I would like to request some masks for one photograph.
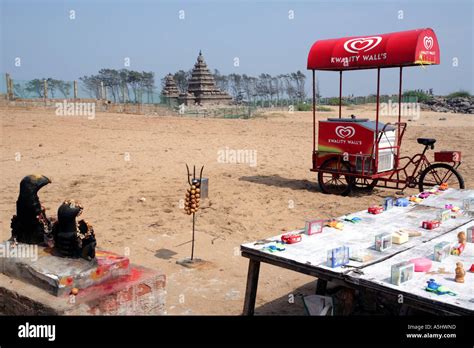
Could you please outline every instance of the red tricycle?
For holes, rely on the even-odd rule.
[[[408,31],[361,37],[353,37],[316,41],[309,51],[307,69],[312,70],[313,82],[313,150],[311,171],[318,173],[319,186],[324,193],[348,195],[354,187],[370,189],[377,187],[398,189],[402,191],[408,188],[417,188],[422,192],[436,185],[464,189],[464,180],[457,170],[461,163],[461,151],[442,151],[434,153],[434,163],[425,156],[428,149],[433,150],[436,140],[431,138],[417,138],[418,143],[424,146],[423,152],[410,157],[401,157],[401,146],[407,123],[401,122],[402,104],[402,67],[414,66],[435,65],[440,63],[439,45],[433,29],[418,29]],[[342,118],[342,74],[344,70],[377,69],[377,84],[375,121],[356,117]],[[318,138],[318,146],[316,150],[316,101],[315,70],[339,71],[339,117],[319,121]],[[398,122],[390,123],[379,122],[380,80],[380,72],[382,68],[399,68]]]

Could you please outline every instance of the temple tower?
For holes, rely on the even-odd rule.
[[[188,83],[188,90],[186,95],[181,95],[180,98],[187,104],[191,104],[193,103],[201,105],[206,104],[228,104],[232,102],[232,97],[228,94],[218,89],[215,83],[213,75],[211,74],[202,54],[200,50],[198,57],[191,74],[191,77]]]
[[[168,98],[178,98],[179,94],[180,94],[174,79],[173,75],[170,72],[165,78],[165,85],[162,91],[162,95]]]

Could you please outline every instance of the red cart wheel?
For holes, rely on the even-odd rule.
[[[419,187],[420,193],[436,185],[439,185],[443,183],[447,183],[449,188],[456,188],[463,189],[465,188],[464,181],[462,177],[457,170],[450,165],[445,163],[436,163],[429,166],[421,173],[419,181]]]
[[[336,158],[332,158],[325,161],[321,166],[318,173],[318,182],[321,189],[323,193],[330,194],[334,194],[338,195],[347,196],[351,192],[354,185],[354,181],[352,177],[342,173],[346,172],[346,173],[350,172],[350,168],[349,164],[345,162],[341,162]],[[339,172],[337,173],[333,173],[325,172],[328,170]]]
[[[377,179],[373,180],[364,178],[355,178],[354,185],[357,189],[365,190],[368,191],[372,191],[376,186],[378,182],[378,180]]]

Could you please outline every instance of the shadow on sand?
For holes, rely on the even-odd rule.
[[[306,190],[312,192],[317,192],[322,193],[318,183],[305,180],[291,179],[282,177],[277,174],[264,176],[263,175],[257,176],[243,176],[238,179],[241,181],[245,181],[253,183],[262,185],[279,187],[284,188],[288,188],[294,190]],[[354,188],[349,197],[358,197],[371,195],[377,191],[377,189],[372,191],[368,189],[362,188]],[[336,198],[339,196],[333,196]]]
[[[306,180],[289,179],[280,176],[276,174],[272,175],[266,176],[244,176],[239,178],[240,181],[245,181],[253,183],[284,188],[289,188],[293,190],[305,190],[317,192],[319,189],[317,183]]]
[[[316,281],[313,281],[293,290],[292,293],[281,297],[269,302],[265,303],[261,305],[256,304],[255,311],[255,315],[306,315],[303,302],[303,297],[314,294],[316,289]],[[293,301],[290,300],[290,295],[292,296]]]
[[[388,297],[368,294],[363,291],[356,291],[352,300],[347,297],[348,290],[342,286],[329,283],[326,296],[332,296],[334,303],[334,316],[358,315],[381,316],[418,315],[427,315],[428,313],[416,308],[404,306],[398,303],[396,297]],[[305,309],[303,301],[303,297],[315,294],[317,280],[316,279],[296,289],[292,293],[260,305],[257,304],[255,308],[255,315],[297,315],[308,315]],[[351,305],[347,306],[348,300]],[[294,299],[292,302],[290,298]]]

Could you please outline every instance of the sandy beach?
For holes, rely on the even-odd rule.
[[[311,112],[268,111],[253,119],[241,120],[97,113],[94,119],[81,116],[56,116],[54,111],[2,107],[1,112],[1,162],[0,239],[10,238],[10,218],[14,214],[20,179],[31,173],[41,173],[52,179],[52,183],[40,191],[40,198],[49,215],[55,216],[58,207],[64,199],[77,199],[85,208],[82,217],[94,225],[99,247],[130,256],[130,261],[163,271],[167,276],[167,314],[241,314],[245,289],[248,261],[239,254],[239,244],[303,227],[305,217],[329,218],[364,209],[388,195],[395,195],[395,191],[375,189],[372,194],[357,192],[351,196],[342,198],[321,193],[316,182],[316,174],[311,172],[312,122]],[[436,150],[461,150],[464,163],[459,167],[468,189],[474,187],[474,156],[471,143],[474,130],[473,115],[421,111],[421,118],[409,122],[402,149],[403,155],[411,155],[421,151],[423,147],[416,142],[417,137],[437,138]],[[313,278],[263,264],[257,297],[256,314],[304,314],[300,295],[314,294],[315,283]],[[196,256],[209,262],[205,268],[189,269],[176,264],[177,260],[190,256],[191,220],[179,206],[187,187],[185,163],[198,166],[204,165],[204,177],[209,178],[209,199],[205,200],[197,215],[197,233]],[[343,108],[343,114],[374,118],[374,105]],[[232,163],[230,156],[222,157],[223,151],[247,149],[252,156],[246,163]],[[336,108],[331,112],[318,113],[318,118],[335,117]],[[396,117],[382,117],[382,121],[396,122]],[[289,293],[297,296],[293,304],[288,301]]]

